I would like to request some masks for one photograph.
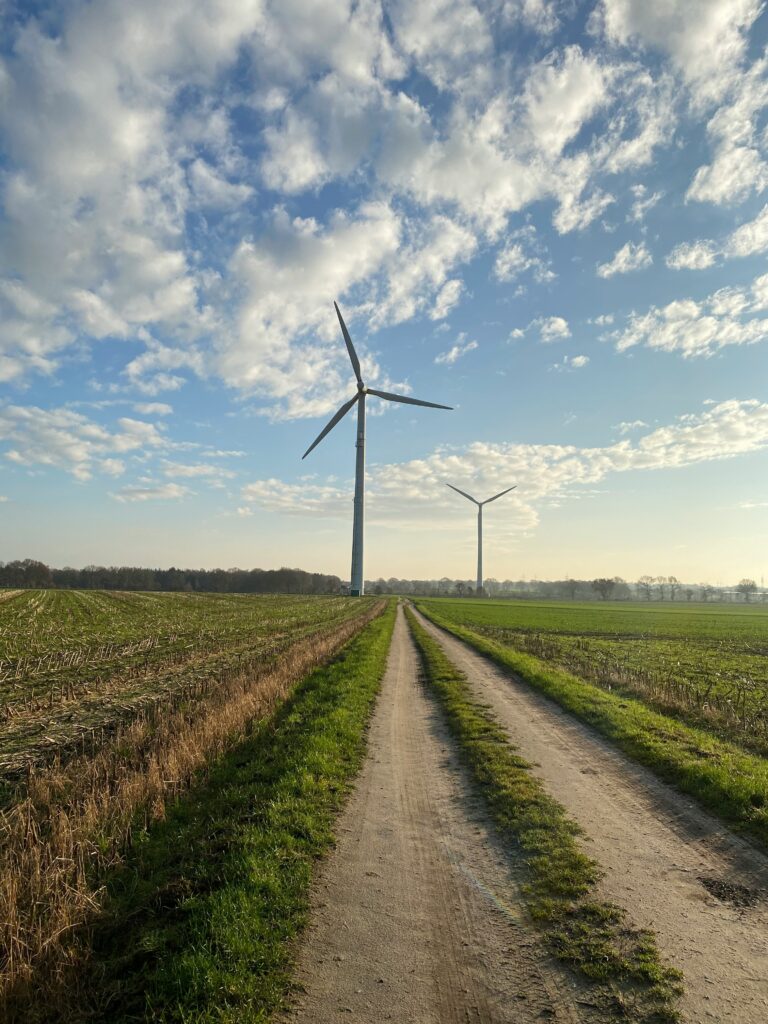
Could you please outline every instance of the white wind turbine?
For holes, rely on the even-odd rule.
[[[450,484],[446,483],[446,485],[478,506],[477,533],[478,531],[477,554],[477,595],[483,594],[483,557],[482,518],[483,506],[497,499],[515,489],[517,485],[514,485],[486,500],[481,502],[465,492]]]
[[[364,591],[363,561],[364,549],[364,497],[365,475],[365,399],[368,394],[390,401],[412,405],[444,409],[452,409],[450,407],[366,387],[362,379],[360,363],[336,301],[335,307],[357,383],[357,393],[339,409],[303,455],[303,460],[352,408],[357,403],[357,424],[355,488],[350,592],[352,596],[362,596]]]

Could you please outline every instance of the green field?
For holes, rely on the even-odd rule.
[[[108,728],[158,700],[203,697],[218,679],[235,671],[268,665],[299,640],[328,630],[361,611],[361,602],[342,597],[326,597],[34,590],[0,592],[0,773],[13,774],[56,753],[61,747]]]
[[[439,599],[418,603],[450,622],[465,627],[516,650],[529,653],[603,687],[632,693],[655,707],[700,725],[758,752],[768,754],[768,610],[764,606],[684,605],[568,603]]]

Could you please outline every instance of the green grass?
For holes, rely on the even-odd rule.
[[[422,603],[447,620],[522,652],[532,654],[606,688],[621,688],[666,714],[672,714],[764,756],[768,755],[768,606],[638,603],[570,603],[458,600],[447,599]]]
[[[531,772],[531,765],[519,757],[490,713],[475,701],[465,677],[451,662],[408,610],[409,623],[420,652],[426,678],[438,696],[463,757],[482,792],[499,832],[519,851],[525,865],[524,899],[531,915],[543,933],[550,950],[595,989],[594,997],[618,1016],[637,1021],[673,1021],[679,1019],[674,1006],[680,991],[680,974],[662,963],[652,934],[629,927],[620,908],[596,898],[594,889],[601,876],[600,867],[581,851],[578,841],[580,830]]]
[[[466,642],[594,728],[630,757],[692,797],[735,829],[747,834],[764,849],[768,849],[768,759],[749,753],[705,731],[653,710],[641,701],[607,691],[528,654],[521,653],[438,614],[434,603],[426,602],[417,606],[433,621]]]
[[[309,888],[316,862],[332,846],[334,820],[363,757],[365,729],[385,666],[396,611],[392,601],[387,611],[363,630],[331,664],[312,673],[270,721],[213,767],[205,781],[175,807],[166,822],[140,837],[131,857],[112,883],[106,919],[94,937],[94,958],[90,966],[90,1014],[111,1024],[138,1020],[246,1024],[263,1021],[282,1003],[289,985],[294,940],[307,919]]]

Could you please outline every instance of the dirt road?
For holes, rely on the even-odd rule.
[[[513,680],[463,643],[419,616],[421,622],[440,643],[453,664],[465,672],[481,702],[489,705],[523,756],[533,763],[552,796],[562,803],[588,834],[587,850],[607,871],[602,894],[626,909],[635,925],[654,929],[662,953],[685,974],[684,1017],[693,1024],[763,1024],[768,1018],[768,859],[728,832],[726,828],[644,769],[632,764],[593,732],[522,683]]]
[[[505,857],[478,803],[474,801],[435,707],[418,682],[417,655],[400,609],[385,677],[370,731],[368,754],[357,785],[341,819],[336,850],[326,864],[315,893],[312,921],[300,950],[296,999],[285,1020],[313,1023],[397,1021],[402,1024],[530,1024],[547,1020],[578,1022],[594,1021],[593,1010],[578,1005],[578,994],[543,951],[520,913],[517,889]]]

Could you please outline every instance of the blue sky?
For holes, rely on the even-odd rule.
[[[367,577],[473,576],[473,509],[444,486],[446,480],[481,497],[516,483],[518,489],[487,511],[486,572],[497,578],[662,574],[718,583],[763,575],[768,533],[768,104],[767,16],[760,0],[493,0],[215,2],[0,4],[0,558],[37,557],[56,565],[298,566],[348,575],[355,424],[345,419],[303,463],[300,456],[354,386],[332,303],[338,299],[360,354],[368,384],[455,406],[453,412],[369,404]]]

